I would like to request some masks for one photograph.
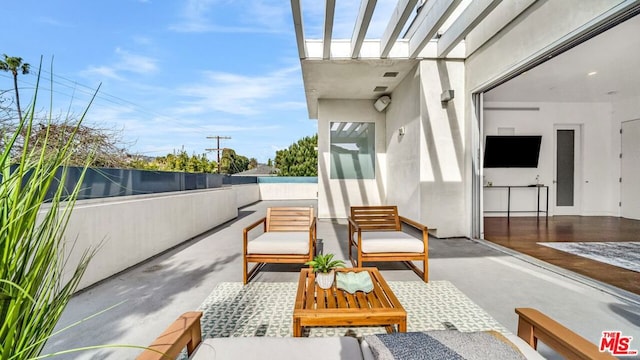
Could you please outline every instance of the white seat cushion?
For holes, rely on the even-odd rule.
[[[400,231],[362,231],[362,253],[384,253],[393,252],[420,253],[424,252],[424,245],[423,241]],[[354,235],[354,239],[357,243],[357,232]]]
[[[284,359],[294,359],[307,360],[312,358],[333,359],[362,359],[362,354],[357,339],[352,337],[318,337],[302,338],[284,337],[280,338],[274,337],[232,337],[228,338],[208,338],[203,341],[189,359],[194,360],[234,360],[238,359],[249,360]]]
[[[247,243],[247,254],[309,254],[309,232],[267,232],[250,241]]]

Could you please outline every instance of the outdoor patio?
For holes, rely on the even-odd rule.
[[[317,206],[316,201],[308,200],[291,201],[263,201],[241,208],[237,218],[168,251],[85,290],[74,296],[58,326],[63,327],[117,304],[121,304],[100,315],[70,329],[53,338],[46,347],[45,353],[80,347],[109,344],[147,345],[181,313],[198,309],[216,286],[224,282],[242,282],[242,229],[264,215],[268,206]],[[618,297],[614,288],[596,287],[595,283],[561,270],[544,267],[538,261],[519,255],[514,255],[484,242],[461,238],[449,239],[432,239],[430,241],[430,281],[447,280],[511,332],[516,332],[515,307],[532,307],[540,310],[596,344],[604,331],[617,330],[628,336],[633,336],[632,347],[638,348],[640,336],[640,297],[620,292]],[[347,229],[345,220],[319,220],[318,225],[319,251],[335,253],[338,258],[347,259],[346,237]],[[267,265],[252,282],[297,282],[300,266],[280,265]],[[56,357],[62,359],[133,359],[141,350],[125,348],[107,348]],[[413,272],[401,264],[379,264],[382,273],[387,281],[419,280]],[[541,346],[540,351],[544,356],[555,358],[546,347]]]

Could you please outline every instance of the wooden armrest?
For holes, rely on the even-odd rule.
[[[428,227],[420,223],[407,218],[402,216],[399,216],[400,221],[417,229],[423,231],[428,231]]]
[[[263,223],[266,225],[266,217],[264,217],[259,220],[244,228],[243,230],[243,234],[246,235],[249,231],[253,229],[259,225]]]
[[[160,360],[175,359],[186,346],[188,355],[192,354],[201,341],[201,327],[200,320],[202,316],[202,312],[186,312],[177,319],[143,352],[135,359],[140,360]]]
[[[568,359],[617,359],[609,354],[604,352],[600,352],[598,347],[579,335],[537,310],[530,308],[516,308],[515,311],[519,316],[518,325],[518,336],[526,341],[532,348],[537,349],[537,341],[540,340],[563,356]]]

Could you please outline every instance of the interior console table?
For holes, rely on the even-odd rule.
[[[514,212],[536,212],[536,216],[539,221],[540,213],[545,213],[545,220],[549,221],[548,220],[549,194],[549,187],[545,185],[512,185],[501,185],[497,186],[493,185],[491,186],[484,186],[484,188],[491,189],[495,188],[500,189],[507,189],[507,217],[510,222],[510,213]],[[535,189],[537,192],[537,208],[534,210],[511,210],[511,189],[522,189]],[[546,198],[545,201],[545,209],[541,211],[540,204],[540,197],[541,189],[544,189]],[[490,213],[505,212],[503,211],[497,211],[484,211]]]

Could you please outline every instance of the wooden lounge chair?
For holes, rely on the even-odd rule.
[[[428,231],[427,227],[419,223],[398,215],[397,206],[353,206],[350,211],[349,224],[349,257],[354,267],[363,267],[363,262],[372,261],[401,261],[406,263],[424,282],[428,282]],[[416,238],[403,232],[402,227],[403,223],[413,227],[422,232],[422,239]],[[423,270],[419,269],[411,260],[423,261]],[[353,258],[352,247],[356,247],[357,255],[357,260]]]
[[[236,346],[235,354],[246,354],[249,347],[258,347],[262,354],[257,358],[268,358],[267,350],[260,348],[263,340],[279,341],[278,352],[287,353],[291,359],[293,353],[289,347],[296,344],[289,338],[271,338],[267,337],[247,338],[235,338],[238,342],[234,345],[230,345],[223,341],[230,338],[207,339],[204,343],[210,346],[197,349],[201,342],[201,312],[189,312],[182,315],[171,325],[145,350],[138,356],[136,360],[160,360],[175,359],[186,346],[188,355],[195,354],[192,360],[209,359],[215,358],[215,346],[225,347]],[[518,336],[532,348],[536,351],[538,340],[544,343],[567,359],[616,359],[612,355],[599,351],[598,347],[579,335],[535,309],[527,308],[516,308],[515,310],[519,317],[518,324]],[[299,341],[312,341],[316,339],[331,339],[329,338],[295,338]],[[309,354],[304,354],[302,358],[307,359]],[[525,349],[518,347],[525,355]],[[341,358],[353,358],[351,357],[341,356]],[[533,353],[537,357],[538,353]]]
[[[266,263],[303,263],[313,260],[316,248],[316,221],[313,207],[273,207],[267,209],[267,216],[243,229],[243,281],[246,285]],[[263,233],[249,242],[249,232],[261,224],[263,225]],[[248,263],[257,263],[252,269],[248,271]]]

